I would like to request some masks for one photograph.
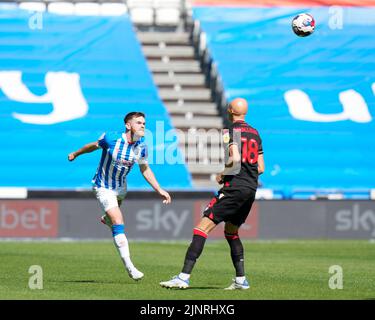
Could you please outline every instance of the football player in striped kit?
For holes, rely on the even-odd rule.
[[[145,127],[145,115],[140,112],[131,112],[125,116],[124,121],[126,129],[125,132],[119,133],[114,132],[108,133],[103,133],[101,137],[97,141],[87,144],[80,149],[68,155],[68,160],[72,161],[79,156],[83,154],[92,152],[100,148],[102,149],[102,155],[95,175],[92,180],[94,192],[105,214],[100,220],[111,228],[115,246],[118,250],[122,260],[130,277],[135,280],[140,280],[144,275],[133,264],[130,258],[129,246],[125,233],[124,222],[120,206],[122,201],[125,197],[127,191],[126,180],[126,176],[130,171],[135,162],[138,162],[141,172],[146,180],[163,199],[163,203],[167,204],[171,202],[171,198],[169,194],[160,187],[147,161],[147,147],[144,141]]]

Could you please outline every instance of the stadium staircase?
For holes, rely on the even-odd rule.
[[[179,133],[180,147],[184,155],[188,168],[192,175],[194,187],[201,188],[218,187],[214,177],[221,170],[220,159],[221,155],[219,135],[208,141],[203,136],[205,131],[214,129],[219,132],[224,125],[214,100],[212,91],[203,69],[192,34],[192,30],[188,15],[182,15],[182,20],[174,25],[159,27],[154,25],[136,24],[138,30],[137,35],[148,63],[149,68],[152,72],[154,81],[159,90],[159,95],[172,118],[172,123]]]

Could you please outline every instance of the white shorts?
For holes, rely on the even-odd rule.
[[[110,209],[115,207],[119,207],[119,202],[121,202],[125,197],[127,192],[126,188],[113,190],[101,187],[94,186],[93,189],[95,195],[98,200],[103,211],[106,212]]]

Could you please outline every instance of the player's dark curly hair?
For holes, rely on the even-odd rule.
[[[141,112],[131,112],[127,114],[124,118],[124,122],[125,124],[132,119],[136,117],[144,117],[145,119],[145,114]]]

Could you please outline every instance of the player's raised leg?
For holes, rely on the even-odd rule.
[[[175,288],[184,289],[189,287],[189,283],[190,275],[192,271],[197,260],[201,254],[203,250],[205,243],[207,237],[210,231],[214,229],[216,225],[213,221],[206,217],[203,217],[201,221],[198,224],[193,230],[193,236],[192,241],[186,253],[184,263],[182,270],[179,275],[173,277],[170,281],[160,282],[160,286],[168,288]]]
[[[137,269],[131,261],[129,248],[128,241],[125,234],[125,228],[123,220],[122,214],[119,207],[114,207],[107,210],[106,215],[110,218],[112,225],[112,233],[115,245],[130,277],[135,280],[140,280],[145,275]]]
[[[235,225],[230,222],[226,222],[224,231],[225,237],[230,247],[231,256],[234,267],[236,272],[236,276],[231,285],[224,290],[248,289],[250,287],[248,282],[245,276],[244,259],[244,251],[242,243],[239,236],[238,231],[239,227]]]

